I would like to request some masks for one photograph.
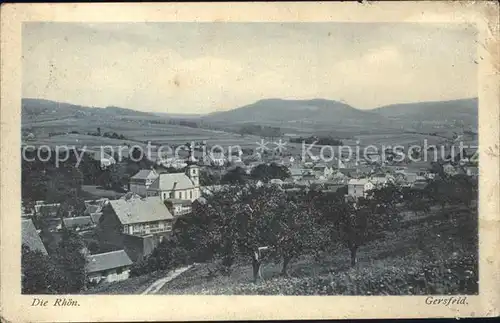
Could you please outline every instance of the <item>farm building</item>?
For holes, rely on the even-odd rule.
[[[102,281],[111,282],[124,280],[129,278],[130,268],[132,261],[124,250],[118,250],[109,252],[91,255],[87,256],[87,262],[86,266],[87,278],[90,282],[98,283]]]

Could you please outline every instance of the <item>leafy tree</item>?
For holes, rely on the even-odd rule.
[[[55,255],[55,259],[59,267],[64,273],[63,277],[61,277],[65,282],[65,289],[66,293],[75,293],[80,291],[85,286],[86,276],[85,270],[86,262],[86,257],[84,253],[85,245],[81,237],[73,231],[67,229],[63,229],[62,239],[59,244],[57,252]]]
[[[302,191],[297,194],[283,194],[278,196],[280,205],[274,214],[273,228],[272,237],[268,240],[273,241],[272,246],[277,256],[281,258],[283,264],[281,274],[287,277],[288,273],[288,266],[291,260],[305,253],[315,250],[317,241],[316,237],[317,229],[314,212],[317,210],[314,206],[314,200],[308,198],[307,193]]]
[[[403,194],[404,202],[406,206],[418,216],[418,212],[430,212],[430,201],[426,198],[426,194],[422,191],[413,189],[407,189]]]
[[[399,186],[389,184],[382,187],[371,190],[368,194],[367,199],[360,199],[360,206],[369,208],[372,213],[380,214],[395,215],[398,211],[397,207],[399,203],[403,201],[403,195]]]
[[[138,147],[134,147],[134,148],[131,153],[132,158],[136,161],[140,159],[144,159],[145,158],[141,158],[142,154],[140,149]]]
[[[259,187],[248,185],[237,187],[228,187],[207,197],[207,202],[199,209],[194,211],[193,216],[197,216],[199,211],[206,215],[204,235],[202,239],[203,243],[212,247],[216,256],[221,259],[223,272],[229,272],[232,265],[237,259],[247,259],[252,262],[254,282],[261,278],[261,266],[262,260],[259,248],[271,246],[275,240],[273,233],[273,227],[274,215],[282,205],[280,197],[283,192],[275,188],[263,186]]]
[[[277,163],[272,163],[268,165],[266,164],[261,164],[252,169],[251,176],[257,180],[261,180],[266,182],[272,179],[281,179],[283,180],[291,176],[289,169],[287,167],[280,165],[275,164]]]
[[[206,186],[215,185],[219,184],[221,180],[220,175],[206,168],[202,168],[200,171],[200,185],[202,186]]]
[[[39,251],[32,251],[26,245],[22,245],[22,252],[21,264],[22,272],[22,294],[57,294],[63,291],[64,287],[60,278],[62,274],[58,267],[53,262],[50,258]]]
[[[227,172],[221,179],[221,183],[226,184],[244,184],[246,180],[247,176],[247,175],[244,169],[240,167],[235,167]]]

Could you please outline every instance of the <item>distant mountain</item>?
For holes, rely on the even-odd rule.
[[[211,123],[231,123],[235,124],[240,123],[277,124],[286,125],[307,123],[314,124],[320,124],[337,125],[341,124],[354,125],[381,124],[385,123],[385,118],[374,112],[359,110],[347,104],[337,101],[321,99],[300,100],[266,99],[232,110],[212,113],[204,117],[204,121]]]
[[[144,116],[150,117],[154,115],[152,113],[144,112],[123,108],[113,106],[105,108],[90,107],[41,99],[24,98],[22,101],[22,117],[25,118],[53,117],[62,118],[79,118],[91,116],[99,117],[122,116],[137,117]]]
[[[143,123],[160,121],[165,122],[169,119],[190,119],[199,124],[200,128],[207,127],[213,129],[225,129],[231,131],[239,131],[243,125],[248,124],[277,127],[285,131],[299,129],[306,132],[331,131],[340,131],[344,130],[359,133],[395,129],[415,130],[427,128],[453,126],[465,126],[477,128],[478,116],[478,98],[448,101],[424,102],[389,105],[370,110],[360,110],[341,102],[323,99],[300,100],[266,99],[231,110],[212,113],[205,115],[185,115],[147,112],[143,112],[114,106],[105,108],[89,107],[40,99],[24,98],[22,102],[22,118],[23,124],[30,125],[34,123],[63,121],[93,124],[111,124],[115,121],[122,120],[129,122]]]
[[[371,110],[371,111],[389,119],[405,123],[412,122],[435,123],[454,123],[458,122],[473,126],[478,124],[478,98],[472,98],[470,99],[463,99],[446,101],[424,102],[401,104],[395,104],[381,107]]]

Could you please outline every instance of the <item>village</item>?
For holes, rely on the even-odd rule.
[[[241,151],[235,155],[226,157],[222,154],[205,156],[197,155],[196,149],[191,149],[185,158],[159,158],[150,161],[152,166],[140,170],[129,178],[121,196],[117,198],[103,197],[84,201],[84,214],[75,215],[70,211],[61,216],[61,203],[49,203],[39,200],[30,208],[23,203],[22,214],[22,236],[23,246],[45,255],[58,248],[48,248],[47,240],[56,245],[65,233],[70,232],[83,238],[87,242],[81,251],[85,258],[85,276],[86,286],[94,286],[105,283],[111,283],[129,279],[132,265],[148,258],[163,240],[172,235],[177,220],[192,216],[193,205],[203,205],[208,197],[225,188],[244,185],[271,186],[288,194],[309,190],[339,194],[355,205],[358,200],[370,198],[370,192],[389,186],[424,191],[436,177],[463,175],[477,181],[478,168],[474,158],[477,149],[465,149],[446,161],[430,162],[394,161],[390,150],[382,154],[372,154],[350,161],[337,158],[325,162],[315,158],[305,159],[301,156],[274,152],[263,154],[244,155]],[[103,169],[114,167],[115,159],[105,154],[91,154]]]

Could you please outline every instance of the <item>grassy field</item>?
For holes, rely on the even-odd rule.
[[[54,120],[32,121],[24,122],[22,127],[23,131],[34,133],[35,139],[28,142],[31,144],[40,145],[74,145],[79,147],[83,146],[116,145],[129,145],[142,144],[148,141],[164,145],[178,145],[193,141],[201,142],[205,141],[210,145],[219,145],[223,146],[236,145],[243,147],[255,146],[255,142],[261,138],[254,136],[242,136],[237,134],[214,130],[195,128],[166,124],[157,124],[151,123],[147,120],[136,120],[122,119],[111,122],[104,122],[101,120],[95,120],[91,123],[87,122],[83,123],[79,119],[73,118],[64,118],[66,119]],[[98,127],[102,133],[109,132],[115,132],[126,137],[126,140],[86,135],[90,132],[96,132]],[[49,136],[50,132],[55,133],[69,133],[52,136]],[[70,134],[71,131],[75,131],[79,134]]]
[[[230,276],[209,276],[208,271],[214,264],[200,264],[164,286],[159,293],[168,294],[251,294],[290,295],[354,295],[358,294],[375,295],[466,294],[475,294],[478,290],[477,254],[474,243],[461,239],[464,230],[475,230],[471,226],[465,227],[459,223],[472,214],[462,213],[450,221],[437,214],[405,222],[394,232],[387,232],[384,238],[370,243],[360,249],[358,265],[354,268],[349,267],[349,255],[346,249],[340,248],[318,259],[303,257],[290,265],[290,278],[280,277],[280,264],[266,263],[263,268],[263,281],[256,284],[252,284],[252,270],[250,264],[238,264],[233,270]]]

